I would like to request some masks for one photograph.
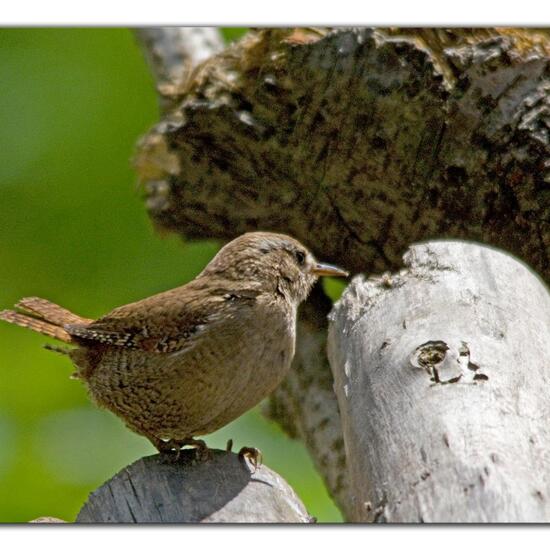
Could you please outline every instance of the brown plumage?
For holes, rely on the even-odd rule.
[[[259,232],[245,234],[224,246],[198,277],[185,285],[121,307],[95,321],[80,317],[59,306],[40,298],[23,298],[16,306],[21,312],[7,310],[0,313],[0,318],[77,346],[67,352],[76,367],[76,374],[86,385],[93,400],[121,417],[131,429],[147,437],[160,451],[187,443],[194,437],[215,431],[250,409],[275,389],[288,371],[294,354],[297,306],[304,300],[320,275],[345,276],[345,272],[332,266],[318,263],[299,242],[285,235]]]

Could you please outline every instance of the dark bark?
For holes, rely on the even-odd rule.
[[[178,107],[149,136],[148,140],[162,139],[167,157],[150,156],[148,147],[142,147],[141,164],[158,168],[153,182],[147,169],[144,178],[150,214],[158,225],[186,236],[230,239],[248,230],[269,229],[291,233],[318,254],[355,272],[396,268],[409,243],[431,238],[453,237],[472,239],[502,248],[520,257],[548,280],[550,237],[550,137],[550,62],[544,42],[528,41],[529,33],[456,33],[448,45],[410,29],[407,36],[363,29],[297,36],[281,29],[254,33],[198,68]]]
[[[344,442],[338,407],[333,388],[333,379],[326,353],[326,337],[327,318],[331,303],[318,286],[307,303],[303,305],[297,329],[297,347],[291,373],[264,404],[263,411],[266,416],[278,422],[289,436],[302,440],[308,450],[332,497],[347,518],[351,512],[351,501],[344,446]]]

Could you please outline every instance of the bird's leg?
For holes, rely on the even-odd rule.
[[[227,442],[226,447],[226,452],[228,452],[228,453],[232,451],[233,444],[233,440],[231,439],[230,438]]]
[[[254,471],[256,471],[262,463],[262,454],[260,450],[256,448],[252,447],[242,447],[238,453],[238,457],[242,460],[248,459],[254,467]]]
[[[171,439],[166,441],[154,436],[148,435],[146,436],[153,445],[158,451],[160,454],[164,454],[169,453],[173,451],[179,451],[181,446],[182,445],[176,445],[175,441]]]
[[[161,454],[171,454],[174,450],[176,460],[178,460],[183,446],[193,446],[196,450],[196,458],[200,461],[204,461],[209,460],[212,456],[211,450],[207,446],[206,441],[191,438],[163,440],[155,436],[149,435],[146,436],[159,452]]]

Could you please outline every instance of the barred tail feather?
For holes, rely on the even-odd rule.
[[[27,328],[44,335],[49,336],[61,341],[69,343],[73,342],[71,336],[66,332],[64,328],[60,327],[41,319],[36,318],[26,314],[8,310],[0,311],[0,319],[13,324]]]
[[[27,297],[20,300],[15,307],[21,310],[21,312],[6,310],[0,312],[0,319],[16,325],[28,328],[34,331],[67,343],[74,343],[74,341],[69,333],[65,330],[64,326],[68,324],[89,324],[93,321],[74,314],[68,310],[49,301],[38,297]]]
[[[45,299],[36,297],[27,297],[20,300],[15,307],[29,313],[34,317],[37,317],[55,325],[61,326],[65,324],[89,324],[93,320],[81,317],[58,305]]]

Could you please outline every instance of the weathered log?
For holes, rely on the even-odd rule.
[[[124,469],[91,494],[76,519],[77,523],[240,523],[307,523],[313,521],[294,492],[283,479],[264,465],[254,471],[253,467],[233,453],[214,451],[212,459],[205,461],[195,461],[195,450],[183,450],[177,460],[170,456],[155,455],[143,458]]]
[[[139,171],[148,194],[147,209],[157,225],[185,236],[230,239],[246,231],[260,228],[288,232],[306,244],[319,256],[344,266],[354,272],[397,268],[408,245],[431,238],[463,238],[477,240],[513,253],[535,268],[547,281],[550,277],[550,197],[546,191],[550,177],[550,43],[545,35],[525,29],[456,29],[449,31],[362,29],[316,30],[273,29],[249,33],[244,39],[198,66],[187,82],[177,107],[141,141],[139,153]]]
[[[505,253],[474,244],[442,241],[413,246],[405,257],[405,269],[394,275],[367,279],[356,277],[334,309],[329,331],[329,354],[342,421],[353,502],[352,521],[423,522],[550,522],[550,295],[541,280],[524,265]]]

